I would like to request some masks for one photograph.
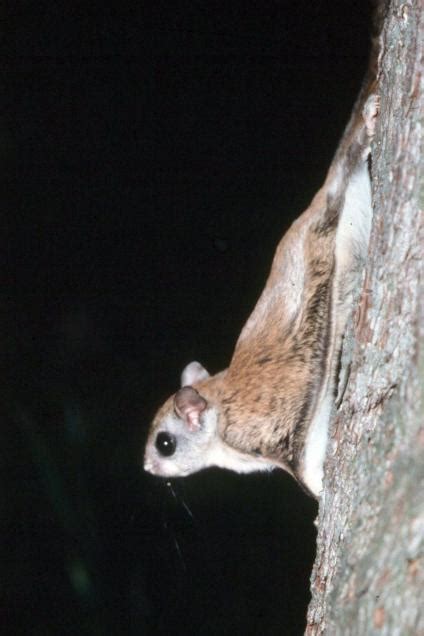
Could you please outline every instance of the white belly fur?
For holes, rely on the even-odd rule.
[[[327,367],[328,373],[324,381],[314,417],[311,422],[305,443],[303,462],[303,481],[317,497],[322,490],[323,470],[327,445],[329,421],[334,402],[336,369],[342,338],[348,317],[352,307],[352,298],[366,257],[372,217],[371,187],[367,163],[365,161],[352,176],[346,191],[344,204],[336,236],[336,271],[334,285],[332,319],[332,340]]]

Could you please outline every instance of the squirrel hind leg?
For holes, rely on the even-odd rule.
[[[379,112],[380,112],[380,95],[372,93],[367,99],[362,110],[362,114],[365,124],[368,137],[371,139],[374,137],[376,124]]]
[[[371,151],[370,145],[375,135],[377,121],[380,110],[380,96],[373,93],[367,98],[362,110],[362,115],[365,125],[365,129],[368,140],[368,143],[362,154],[363,158],[366,159]]]

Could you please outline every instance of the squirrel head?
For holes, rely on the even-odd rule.
[[[157,413],[152,423],[146,445],[144,460],[144,466],[145,470],[155,475],[167,477],[185,476],[198,471],[214,463],[210,457],[217,434],[218,412],[212,401],[208,398],[208,385],[213,384],[214,380],[199,362],[192,362],[183,369],[181,377],[181,388],[167,400]]]

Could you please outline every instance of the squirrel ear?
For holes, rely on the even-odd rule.
[[[196,430],[200,428],[200,416],[207,406],[207,402],[195,389],[190,386],[185,386],[176,393],[174,397],[174,408],[177,415],[185,421],[190,431],[194,432]]]
[[[197,382],[208,378],[210,375],[206,369],[197,361],[193,361],[186,366],[183,370],[181,376],[181,387],[190,386]]]

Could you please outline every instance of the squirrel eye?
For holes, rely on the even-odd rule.
[[[176,440],[174,436],[164,432],[160,432],[156,438],[155,444],[156,448],[161,455],[167,457],[173,455],[176,449]]]

